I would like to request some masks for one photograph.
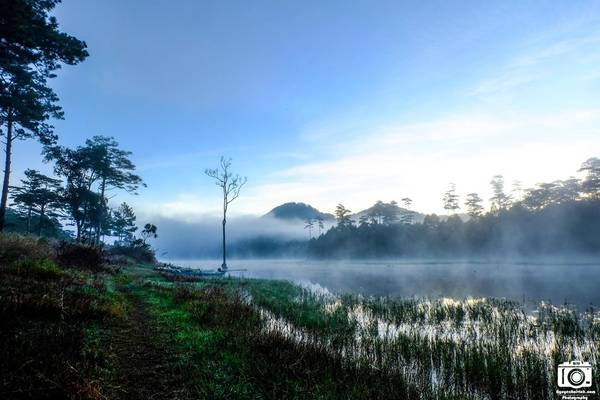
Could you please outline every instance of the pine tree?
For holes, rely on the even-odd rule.
[[[58,103],[58,97],[48,84],[48,80],[56,76],[54,72],[63,64],[73,65],[82,61],[88,56],[85,43],[60,31],[55,17],[50,15],[59,0],[0,0],[0,123],[5,153],[3,185],[0,197],[0,231],[3,230],[8,199],[13,147],[15,141],[34,138],[45,145],[52,144],[56,139],[53,128],[48,122],[49,118],[63,119],[63,113]]]
[[[481,216],[484,210],[481,197],[476,193],[469,193],[466,198],[465,205],[466,206],[468,215],[472,218],[476,218]]]
[[[456,188],[454,183],[451,183],[449,188],[444,194],[443,199],[443,203],[444,209],[452,213],[456,213],[456,210],[460,209],[459,201],[459,197],[456,193]]]
[[[27,221],[27,233],[31,233],[31,221],[33,212],[39,216],[37,230],[38,236],[41,236],[44,223],[49,216],[54,216],[53,211],[57,210],[60,206],[60,192],[61,186],[59,180],[51,178],[31,169],[25,170],[25,179],[21,179],[21,186],[13,187],[14,192],[13,199],[14,203],[22,208],[26,209]]]

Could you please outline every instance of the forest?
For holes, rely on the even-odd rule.
[[[323,217],[318,214],[304,219],[304,229],[308,235],[305,240],[293,240],[265,235],[230,243],[232,256],[240,257],[345,258],[455,258],[575,256],[597,257],[600,247],[600,158],[591,158],[583,162],[578,172],[583,173],[583,179],[572,177],[547,183],[540,183],[534,187],[523,189],[519,182],[514,182],[508,191],[502,175],[492,177],[490,184],[493,195],[488,201],[489,209],[485,209],[483,197],[476,193],[468,193],[462,202],[453,183],[440,197],[446,215],[425,215],[414,211],[413,202],[409,197],[402,198],[400,203],[378,201],[369,209],[354,213],[340,203],[335,210],[335,224],[328,229],[323,229]]]
[[[503,176],[497,175],[490,181],[494,196],[490,199],[491,207],[487,212],[482,205],[483,201],[477,193],[469,193],[464,201],[465,214],[457,213],[462,207],[454,185],[441,197],[448,214],[443,216],[428,215],[419,223],[413,223],[410,210],[404,209],[399,217],[393,204],[380,202],[375,205],[369,215],[363,215],[357,222],[350,217],[351,212],[340,204],[335,211],[337,226],[309,242],[307,253],[314,257],[433,257],[500,256],[597,255],[600,250],[600,158],[590,158],[583,163],[579,171],[586,174],[582,180],[574,178],[539,184],[535,187],[523,190],[517,184],[515,190],[505,193]]]

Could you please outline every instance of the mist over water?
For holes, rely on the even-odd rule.
[[[509,299],[532,305],[543,301],[558,305],[569,303],[581,309],[600,305],[600,261],[504,261],[500,262],[446,261],[331,261],[234,259],[227,262],[231,269],[246,268],[247,272],[230,272],[231,276],[254,278],[288,280],[304,286],[317,285],[334,293],[352,293],[370,296],[428,297],[432,298],[443,297],[461,298],[472,297],[492,297]],[[205,269],[216,269],[221,263],[217,260],[168,260],[177,265]]]
[[[206,258],[221,255],[221,219],[217,216],[205,216],[199,220],[191,221],[185,221],[172,218],[154,218],[153,221],[161,228],[157,239],[152,242],[159,256],[164,253],[167,258]],[[296,240],[301,239],[306,240],[307,235],[303,221],[283,221],[268,217],[240,216],[228,219],[228,240],[234,244],[247,240],[261,237],[276,238],[280,240]]]

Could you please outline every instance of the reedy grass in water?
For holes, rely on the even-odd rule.
[[[336,296],[326,293],[316,293],[290,283],[253,280],[223,280],[214,284],[241,291],[257,311],[261,321],[256,334],[290,341],[297,347],[325,353],[339,360],[344,367],[376,371],[392,386],[397,379],[424,390],[423,397],[436,398],[544,399],[555,397],[557,364],[574,359],[588,361],[598,370],[599,351],[600,313],[591,311],[582,313],[565,306],[559,307],[541,303],[534,312],[526,312],[519,303],[500,299],[401,299],[354,296]],[[598,387],[598,377],[595,376],[594,387]]]

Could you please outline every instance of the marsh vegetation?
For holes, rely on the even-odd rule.
[[[434,300],[422,299],[403,299],[354,295],[337,296],[325,291],[316,292],[287,282],[234,279],[208,283],[172,284],[153,282],[148,284],[163,291],[175,290],[179,298],[187,298],[193,314],[206,316],[207,304],[197,301],[208,293],[223,290],[231,301],[241,307],[249,306],[251,310],[246,310],[247,324],[243,330],[249,341],[271,343],[279,348],[292,347],[299,357],[294,364],[302,368],[302,360],[307,356],[318,358],[313,368],[327,368],[329,361],[338,363],[342,374],[360,374],[351,390],[382,398],[412,398],[539,399],[554,398],[557,364],[574,359],[584,359],[598,366],[598,341],[600,337],[600,314],[591,310],[581,313],[573,309],[541,303],[535,311],[525,311],[518,302],[485,298],[457,300],[446,298]]]

